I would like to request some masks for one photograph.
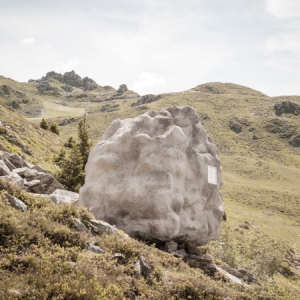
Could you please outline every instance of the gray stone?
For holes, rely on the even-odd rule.
[[[238,278],[233,275],[232,275],[224,270],[219,266],[216,266],[218,272],[219,272],[224,275],[224,276],[228,278],[229,282],[245,286],[249,286],[247,284],[242,281],[242,280]]]
[[[21,188],[23,188],[24,184],[24,179],[17,174],[12,172],[9,175],[1,177],[3,178],[1,179],[4,179],[17,186]]]
[[[8,159],[4,158],[4,160],[3,160],[6,165],[10,170],[11,172],[14,168],[15,170],[15,166],[11,164],[11,163]]]
[[[32,188],[39,185],[40,184],[40,180],[31,180],[33,181],[25,182],[24,184],[27,188],[28,189],[30,190]]]
[[[79,191],[79,204],[92,208],[95,217],[115,225],[131,236],[156,241],[166,241],[174,240],[178,242],[189,241],[199,245],[204,245],[218,236],[219,229],[223,214],[222,196],[220,190],[222,183],[220,161],[217,148],[203,127],[196,112],[190,107],[178,107],[174,106],[160,111],[150,111],[134,119],[115,120],[106,131],[98,144],[90,153],[85,169],[86,173],[85,184]],[[216,184],[208,183],[208,166],[215,167],[216,173]]]
[[[103,250],[99,247],[95,245],[91,244],[90,243],[87,247],[87,251],[90,252],[98,254],[103,254],[104,252],[104,250]]]
[[[187,254],[185,250],[183,249],[179,249],[181,250],[178,250],[173,254],[177,257],[179,257],[183,259],[183,258],[187,256]]]
[[[32,170],[35,170],[39,172],[45,173],[49,173],[49,171],[45,169],[41,166],[38,164],[31,167]]]
[[[16,168],[22,168],[24,166],[24,162],[22,158],[20,156],[16,155],[11,155],[9,156],[9,160],[15,167]]]
[[[128,91],[127,85],[123,84],[122,84],[119,86],[118,93],[121,94],[125,92]]]
[[[166,242],[164,248],[165,251],[170,253],[174,253],[177,249],[178,247],[178,243],[177,243],[173,241],[168,241],[170,242]]]
[[[118,234],[117,230],[114,227],[107,223],[103,221],[97,220],[91,220],[90,219],[89,224],[92,228],[93,232],[94,232],[100,235],[105,234],[111,235],[116,234]]]
[[[53,193],[56,189],[63,189],[63,187],[52,175],[43,173],[42,172],[38,172],[33,175],[26,178],[28,180],[26,181],[36,180],[40,180],[40,185],[33,187],[32,190],[34,193],[43,194],[49,194]]]
[[[27,212],[27,208],[26,204],[17,198],[8,194],[5,194],[5,196],[12,207],[13,207],[24,212]]]
[[[2,160],[0,160],[0,176],[5,176],[10,174],[11,172],[7,166],[6,165],[4,161]]]
[[[22,168],[13,169],[13,172],[18,174],[20,176],[24,178],[24,177],[27,178],[32,176],[37,173],[32,170],[26,167],[24,167]]]
[[[85,231],[87,232],[88,230],[84,224],[82,223],[80,219],[76,218],[72,220],[72,223],[74,227],[75,227],[77,231]]]
[[[77,202],[79,198],[79,194],[77,193],[61,189],[57,189],[52,193],[50,194],[50,198],[54,203],[59,204],[61,203],[68,204],[76,203]]]
[[[9,159],[10,155],[10,153],[4,151],[0,151],[0,158],[1,160],[8,159]]]

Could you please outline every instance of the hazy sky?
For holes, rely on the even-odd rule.
[[[300,0],[100,0],[39,0],[0,0],[0,75],[22,81],[39,78],[51,71],[64,72],[73,70],[83,77],[87,76],[93,78],[99,85],[110,85],[116,88],[124,82],[129,88],[141,94],[182,91],[203,83],[216,81],[240,84],[256,89],[271,96],[300,94]]]

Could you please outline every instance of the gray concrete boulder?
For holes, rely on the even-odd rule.
[[[187,241],[202,245],[217,237],[223,214],[222,196],[219,190],[222,184],[220,162],[216,146],[203,127],[195,110],[188,106],[184,107],[173,106],[159,111],[149,111],[135,119],[115,120],[106,131],[98,144],[90,153],[86,167],[85,185],[80,189],[79,198],[79,204],[92,207],[92,211],[96,218],[115,225],[130,235],[153,241]]]

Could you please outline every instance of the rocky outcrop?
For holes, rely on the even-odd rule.
[[[41,81],[37,86],[38,91],[42,93],[46,91],[49,91],[54,89],[48,81]]]
[[[120,88],[116,91],[120,94],[121,94],[127,91],[128,91],[128,89],[127,85],[123,84],[122,84],[118,87]]]
[[[164,96],[166,95],[158,94],[160,95],[146,94],[148,95],[141,96],[138,100],[138,101],[131,104],[131,106],[138,106],[140,105],[149,103],[157,101],[163,97]]]
[[[283,114],[288,114],[299,115],[300,113],[300,106],[299,104],[287,101],[281,101],[283,102],[279,102],[274,105],[275,114],[278,116],[280,116]]]
[[[174,106],[160,111],[150,111],[134,119],[115,120],[107,130],[98,144],[90,153],[86,168],[86,177],[85,184],[80,191],[79,204],[92,207],[92,211],[97,219],[101,219],[115,225],[133,237],[139,237],[153,241],[168,241],[173,240],[177,242],[190,241],[202,245],[217,237],[223,214],[222,196],[219,189],[222,184],[220,162],[217,148],[202,126],[198,116],[191,107],[178,107]]]
[[[29,192],[40,194],[49,194],[53,193],[56,189],[63,189],[63,187],[48,170],[45,169],[38,165],[32,165],[28,163],[25,159],[18,155],[15,155],[4,151],[0,151],[0,179],[8,181]]]

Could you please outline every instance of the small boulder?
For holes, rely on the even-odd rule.
[[[87,232],[88,230],[84,224],[82,223],[80,219],[76,218],[72,220],[73,225],[77,231],[85,231]]]
[[[12,165],[12,164],[8,159],[4,158],[3,160],[6,165],[10,170],[11,171],[16,168],[14,167],[16,166]]]
[[[103,254],[104,252],[104,250],[103,250],[99,247],[95,245],[91,244],[90,243],[87,247],[87,251],[90,252],[98,254]]]
[[[45,173],[49,173],[49,171],[45,169],[41,166],[37,164],[38,165],[34,165],[34,166],[30,168],[33,170],[35,170],[39,172]]]
[[[118,233],[116,229],[117,228],[115,228],[109,224],[103,221],[97,220],[91,220],[88,222],[91,227],[92,227],[93,232],[94,232],[100,235],[105,234],[111,235],[116,234]]]
[[[71,204],[77,202],[79,198],[79,194],[77,193],[61,189],[57,189],[52,193],[50,194],[50,198],[54,203],[58,204],[62,203],[67,204]]]
[[[236,133],[238,133],[242,132],[242,125],[237,122],[233,120],[231,120],[229,124],[230,129]]]
[[[12,196],[9,194],[5,194],[6,199],[7,199],[11,206],[24,212],[27,212],[27,208],[26,204],[17,198],[13,196]]]
[[[17,174],[12,172],[10,174],[2,177],[4,179],[21,188],[25,187],[24,186],[24,179]]]
[[[2,160],[0,160],[0,176],[5,176],[10,174],[11,172],[7,166],[6,165],[4,161]]]
[[[22,168],[24,165],[24,161],[20,156],[16,155],[11,155],[9,156],[9,160],[15,167],[16,168]]]
[[[170,242],[166,242],[164,248],[165,251],[171,253],[177,252],[176,251],[178,247],[178,243],[177,243],[173,241],[168,241]]]

